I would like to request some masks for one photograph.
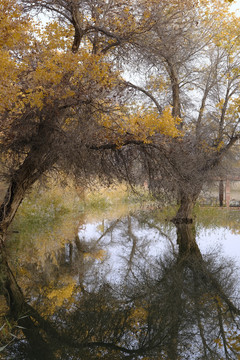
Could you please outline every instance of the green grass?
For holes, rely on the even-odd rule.
[[[55,185],[48,188],[42,189],[35,187],[32,191],[23,201],[17,212],[10,230],[9,235],[11,242],[21,242],[21,246],[29,240],[40,239],[46,238],[55,233],[65,226],[72,227],[73,231],[77,231],[73,224],[88,221],[93,221],[99,218],[102,214],[114,216],[118,210],[117,216],[121,216],[129,211],[139,207],[143,204],[153,201],[151,197],[140,188],[138,193],[132,193],[125,185],[121,185],[107,188],[99,187],[94,190],[79,191],[72,186],[63,188]]]

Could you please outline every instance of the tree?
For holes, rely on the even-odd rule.
[[[119,165],[119,175],[131,180],[131,159],[137,157],[142,159],[144,172],[150,174],[150,186],[160,178],[165,179],[172,175],[173,182],[165,181],[168,187],[175,188],[182,203],[176,218],[191,220],[192,209],[207,175],[217,166],[223,156],[236,140],[237,121],[236,100],[238,89],[237,60],[231,60],[239,49],[233,29],[235,23],[224,25],[226,6],[220,2],[211,8],[206,1],[198,10],[194,1],[176,2],[142,2],[138,8],[117,2],[92,4],[53,0],[29,2],[22,1],[26,11],[34,9],[47,10],[59,17],[61,24],[54,22],[47,25],[45,30],[32,28],[33,34],[21,29],[25,44],[4,44],[4,50],[8,55],[15,71],[13,99],[2,110],[2,131],[1,148],[6,178],[10,184],[1,211],[1,228],[6,231],[25,193],[38,178],[57,164],[64,168],[78,169],[78,173],[92,176],[110,172],[97,164]],[[115,59],[124,67],[126,59],[147,69],[150,80],[145,88],[121,80],[116,70]],[[153,104],[145,104],[136,112],[136,105],[122,106],[121,100],[129,98],[129,92],[125,88],[144,94]],[[189,111],[185,104],[192,90],[186,90],[190,82],[197,95],[203,92],[201,105],[194,101]],[[117,151],[129,144],[142,145],[139,151],[129,146],[127,150]],[[116,159],[108,159],[110,153],[103,150],[115,150]],[[72,52],[68,51],[72,36],[74,36]],[[89,166],[89,156],[97,166]],[[217,115],[219,119],[218,130],[215,123]],[[223,91],[225,96],[222,105],[221,98]],[[213,114],[212,105],[218,108]],[[230,39],[234,46],[228,46]],[[199,32],[203,38],[199,42]],[[201,58],[202,68],[198,66]],[[22,12],[16,5],[16,11]],[[178,123],[179,131],[174,125]],[[169,135],[175,139],[171,142]],[[229,122],[230,117],[236,119]],[[199,117],[194,116],[199,111]]]
[[[228,11],[229,5],[224,1],[201,1],[199,5],[196,1],[160,1],[140,2],[137,9],[132,2],[127,8],[123,3],[116,2],[96,4],[87,2],[81,7],[76,3],[62,2],[55,0],[29,2],[24,0],[26,7],[49,10],[63,21],[73,25],[76,37],[81,34],[89,39],[93,45],[94,53],[105,53],[111,48],[110,59],[119,59],[117,64],[135,74],[135,83],[122,79],[122,84],[125,88],[125,105],[104,114],[101,120],[106,132],[105,142],[93,146],[95,150],[114,150],[114,159],[104,158],[111,167],[115,167],[118,177],[126,179],[134,184],[138,181],[141,168],[143,179],[148,177],[150,189],[157,193],[162,189],[169,191],[178,199],[180,206],[175,218],[177,222],[192,222],[192,211],[204,183],[218,173],[222,160],[230,150],[238,139],[239,117],[238,108],[239,86],[239,61],[238,20]],[[88,14],[86,22],[75,22],[80,13]],[[121,25],[112,21],[113,17],[121,19]],[[75,40],[72,50],[77,51]],[[135,165],[141,163],[138,167],[136,176]]]
[[[98,176],[107,179],[120,174],[114,170],[117,162],[115,156],[118,148],[131,144],[140,145],[146,141],[145,134],[128,130],[131,126],[131,117],[135,121],[128,107],[124,107],[122,103],[128,96],[120,74],[117,53],[124,52],[127,57],[128,48],[140,35],[152,26],[152,20],[149,20],[148,12],[134,9],[135,18],[126,4],[117,2],[91,4],[86,1],[80,5],[75,1],[43,1],[29,2],[21,2],[26,6],[24,11],[20,6],[18,1],[9,1],[1,0],[0,5],[1,19],[0,26],[3,30],[0,45],[0,54],[2,61],[0,124],[1,176],[8,185],[4,199],[0,207],[0,244],[1,268],[4,275],[1,281],[2,290],[14,308],[15,318],[19,315],[24,304],[23,295],[15,280],[9,265],[4,246],[8,229],[24,197],[34,183],[50,171],[60,170],[77,175],[79,179],[87,183]],[[60,15],[60,21],[51,21],[41,28],[31,21],[31,12],[27,16],[25,11],[39,7]],[[167,134],[168,130],[162,116],[160,126],[150,129],[152,133],[161,130]],[[175,119],[167,114],[169,121],[169,131],[176,137]],[[154,118],[151,110],[146,112],[150,120]],[[119,122],[119,116],[125,120]]]
[[[1,174],[9,185],[0,208],[0,230],[2,262],[7,280],[3,286],[7,293],[17,290],[7,264],[4,248],[7,231],[24,196],[39,178],[53,170],[62,170],[73,173],[86,182],[97,176],[108,179],[114,176],[135,183],[139,177],[133,166],[140,163],[143,175],[149,176],[150,188],[162,187],[176,194],[181,204],[175,220],[180,222],[192,220],[192,209],[204,182],[218,167],[223,157],[238,139],[239,77],[239,49],[237,19],[232,18],[230,22],[226,4],[221,1],[215,2],[202,1],[198,8],[195,1],[142,1],[138,4],[115,1],[103,2],[55,0],[37,1],[22,1],[23,9],[15,1],[7,2],[2,0],[0,9],[2,14],[0,27],[4,28],[0,48],[4,66],[1,86],[3,90],[0,119]],[[128,64],[147,73],[146,84],[133,84],[125,79],[121,70]],[[42,29],[31,23],[30,18],[33,10],[46,11],[58,20],[50,22]]]
[[[3,80],[13,93],[2,102],[1,121],[1,149],[2,173],[9,185],[0,213],[0,221],[2,232],[6,232],[26,192],[39,177],[54,167],[78,172],[79,178],[89,178],[110,172],[102,166],[104,150],[112,150],[109,141],[114,142],[113,150],[128,143],[139,144],[146,142],[146,135],[142,130],[130,131],[136,123],[136,115],[131,115],[130,110],[120,104],[125,98],[118,65],[114,58],[116,52],[121,51],[153,25],[146,11],[139,12],[136,21],[125,3],[98,4],[92,5],[87,2],[78,7],[77,2],[37,1],[31,3],[30,8],[37,7],[48,9],[59,14],[62,20],[61,24],[55,21],[49,23],[43,30],[30,22],[29,17],[25,15],[16,3],[12,2],[11,7],[15,12],[13,16],[2,1],[3,18],[12,23],[10,28],[17,27],[15,44],[7,41],[3,42],[2,49],[14,71],[9,80],[7,71]],[[160,125],[155,125],[154,111],[145,111],[149,124],[149,134],[157,131],[176,136],[175,119],[166,112],[158,120]],[[3,22],[4,31],[10,31]],[[168,118],[167,126],[163,121]],[[24,22],[24,27],[17,25]],[[138,10],[133,9],[136,16]],[[72,37],[74,38],[71,52]],[[21,36],[22,42],[17,41]]]
[[[199,8],[195,2],[161,2],[152,2],[140,5],[146,10],[153,26],[131,42],[131,70],[137,65],[134,84],[128,81],[123,83],[137,94],[143,95],[132,103],[132,112],[136,115],[126,121],[119,115],[117,120],[111,113],[111,120],[121,128],[126,126],[128,134],[137,135],[147,146],[123,148],[118,159],[122,176],[134,183],[140,177],[133,169],[133,163],[129,160],[135,158],[142,165],[142,176],[148,177],[150,189],[157,193],[162,189],[169,191],[178,199],[180,206],[174,220],[178,222],[191,222],[193,208],[204,183],[218,174],[223,159],[229,152],[239,137],[239,58],[238,21],[228,10],[228,4],[223,1],[202,1]],[[169,118],[177,121],[179,132],[168,138],[169,134],[155,127],[162,115],[165,125]],[[151,109],[151,115],[146,113],[145,108]],[[112,149],[116,144],[112,143]]]
[[[239,137],[239,48],[237,19],[228,12],[228,5],[223,1],[202,2],[202,7],[185,7],[178,12],[174,12],[174,1],[162,11],[161,6],[154,10],[155,24],[136,46],[136,51],[139,51],[139,67],[143,66],[147,75],[145,85],[132,87],[138,90],[149,90],[156,103],[172,105],[172,116],[182,118],[179,126],[182,131],[182,136],[167,140],[161,137],[153,140],[152,144],[142,155],[144,173],[149,175],[150,188],[170,190],[175,193],[180,205],[175,221],[192,221],[192,210],[198,196],[205,181],[216,175],[223,158],[232,147]]]

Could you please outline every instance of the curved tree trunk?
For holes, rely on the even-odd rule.
[[[7,259],[5,244],[8,230],[20,205],[26,194],[26,193],[30,188],[49,166],[53,163],[48,156],[41,154],[41,151],[33,150],[26,158],[22,165],[13,174],[5,196],[0,208],[0,269],[2,275],[0,279],[0,287],[7,300],[12,313],[16,319],[21,313],[24,300],[23,294],[16,281],[13,273]]]
[[[25,196],[27,192],[35,182],[39,179],[42,174],[46,171],[55,163],[56,159],[52,156],[50,152],[46,153],[41,152],[41,150],[35,150],[30,152],[21,166],[15,171],[11,177],[10,183],[7,190],[5,197],[0,207],[0,228],[1,242],[5,241],[5,236],[8,228],[12,221],[15,215],[17,210]]]
[[[52,150],[51,146],[52,142],[51,140],[54,135],[49,132],[49,128],[41,124],[39,127],[34,145],[30,148],[28,154],[20,166],[13,171],[9,180],[9,185],[2,203],[0,206],[0,271],[1,275],[0,280],[0,287],[1,291],[5,296],[12,314],[16,320],[21,316],[25,303],[24,296],[18,285],[13,272],[8,261],[5,245],[8,230],[20,205],[26,194],[34,183],[39,179],[42,174],[51,168],[57,159],[57,155]]]
[[[41,176],[43,174],[52,167],[59,157],[54,150],[54,139],[55,135],[54,131],[50,131],[48,122],[43,121],[39,125],[37,133],[33,136],[32,145],[29,149],[27,156],[19,167],[12,170],[9,180],[9,185],[2,203],[0,206],[0,244],[3,244],[5,240],[7,231],[19,207],[27,192],[31,187]]]

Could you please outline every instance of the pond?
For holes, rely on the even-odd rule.
[[[102,218],[91,222],[85,221],[83,216],[78,226],[74,225],[75,234],[68,232],[69,226],[62,224],[48,233],[45,240],[41,237],[33,237],[25,240],[25,246],[18,247],[20,234],[15,233],[15,239],[9,249],[15,270],[18,285],[24,294],[24,305],[21,317],[10,323],[9,313],[2,316],[3,325],[1,342],[6,341],[8,345],[1,353],[3,359],[77,359],[171,359],[240,359],[240,308],[239,297],[240,215],[239,211],[213,210],[201,210],[197,216],[196,224],[180,224],[176,226],[165,219],[165,213],[159,209],[131,212],[122,217],[114,218],[105,214]],[[11,335],[6,331],[9,326]]]

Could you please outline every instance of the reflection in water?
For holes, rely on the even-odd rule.
[[[15,303],[21,303],[21,307],[16,309],[11,301],[10,305],[25,337],[8,346],[4,356],[5,359],[118,359],[217,359],[240,359],[240,311],[238,305],[238,295],[233,262],[222,258],[218,258],[214,255],[202,255],[196,241],[194,224],[179,224],[176,229],[170,224],[162,224],[149,216],[138,214],[107,223],[99,223],[94,232],[80,230],[78,236],[53,258],[49,257],[42,268],[35,269],[35,275],[28,274],[28,281],[23,291],[29,295],[28,305],[24,299],[20,289],[12,292],[12,297],[16,296]],[[30,268],[33,272],[33,264],[25,264],[25,271]]]

